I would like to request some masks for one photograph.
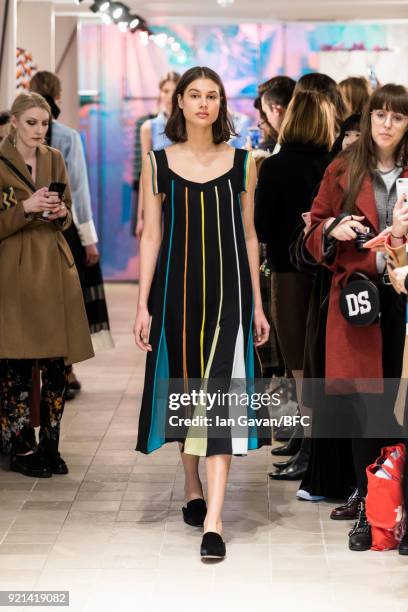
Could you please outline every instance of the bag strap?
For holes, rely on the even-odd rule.
[[[36,193],[37,189],[32,182],[28,180],[14,165],[10,160],[5,157],[1,155],[0,156],[0,160],[4,162],[13,173],[32,191]]]
[[[328,239],[330,234],[345,217],[351,216],[350,213],[343,212],[339,214],[327,228],[324,233]]]

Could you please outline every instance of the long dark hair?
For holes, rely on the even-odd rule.
[[[216,145],[229,140],[232,135],[236,135],[231,118],[228,116],[226,95],[224,86],[218,74],[210,68],[197,66],[188,70],[183,74],[178,82],[172,98],[172,111],[165,128],[165,134],[172,142],[186,142],[187,136],[185,120],[184,115],[178,104],[178,96],[183,96],[186,89],[193,81],[203,77],[211,80],[218,86],[220,94],[220,108],[218,116],[212,127],[213,136],[213,140]]]
[[[372,137],[371,114],[373,110],[385,110],[403,114],[408,116],[408,93],[404,86],[393,84],[388,84],[374,91],[363,112],[360,125],[361,134],[359,140],[339,155],[339,159],[344,159],[346,163],[340,166],[340,172],[346,171],[348,175],[348,183],[343,202],[343,211],[355,213],[355,203],[364,178],[367,173],[372,173],[376,167],[377,163],[375,144]],[[397,165],[406,166],[408,162],[408,134],[406,131],[395,152],[395,158]]]

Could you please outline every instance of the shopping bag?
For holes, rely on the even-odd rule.
[[[378,551],[396,549],[405,532],[406,522],[406,514],[404,506],[404,500],[402,483],[406,458],[406,449],[404,443],[393,446],[384,447],[379,458],[366,469],[368,484],[368,489],[366,501],[366,509],[367,519],[372,529],[372,544],[371,549]]]

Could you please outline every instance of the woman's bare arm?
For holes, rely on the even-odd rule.
[[[152,169],[148,155],[143,161],[141,177],[141,182],[143,186],[144,200],[144,227],[140,244],[140,262],[139,293],[136,319],[134,330],[136,344],[143,350],[151,350],[151,346],[148,343],[148,331],[150,320],[150,314],[148,311],[148,299],[155,270],[162,237],[162,194],[154,195],[152,189]]]

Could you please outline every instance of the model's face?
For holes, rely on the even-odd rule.
[[[377,109],[371,112],[371,132],[373,140],[379,149],[385,152],[391,153],[396,150],[408,128],[408,116],[383,109]]]
[[[9,130],[9,125],[7,124],[5,125],[1,125],[0,128],[0,141],[1,143],[3,139],[7,137]]]
[[[359,139],[360,135],[360,131],[358,130],[347,130],[345,133],[342,144],[342,149],[343,151],[348,148],[348,147]]]
[[[271,105],[265,102],[264,96],[261,97],[261,103],[262,109],[266,116],[269,124],[275,131],[279,133],[285,114],[286,110],[282,106],[275,104]]]
[[[12,115],[11,123],[16,130],[16,138],[25,146],[30,148],[38,146],[44,142],[49,123],[49,116],[48,112],[40,108],[31,108],[23,113],[18,117]]]
[[[192,82],[186,89],[183,95],[179,97],[178,103],[183,112],[186,122],[202,127],[211,126],[217,119],[219,114],[221,103],[220,91],[218,85],[210,79],[204,78],[200,78]]]
[[[172,107],[172,99],[176,86],[174,82],[169,80],[165,82],[162,86],[160,90],[159,99],[160,108],[168,115],[170,115]]]

